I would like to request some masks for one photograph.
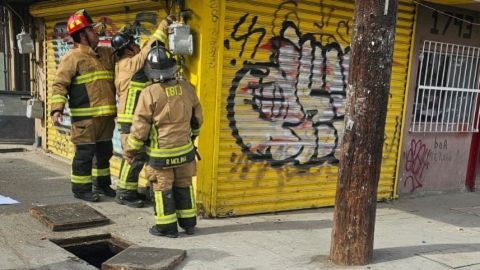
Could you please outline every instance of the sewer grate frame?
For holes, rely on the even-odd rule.
[[[103,263],[102,266],[102,270],[148,270],[172,270],[177,268],[185,258],[187,255],[187,251],[182,249],[177,249],[153,247],[135,246],[131,246]]]
[[[80,260],[85,262],[101,270],[101,266],[99,267],[92,264],[88,261],[69,250],[76,247],[85,246],[85,248],[97,244],[107,244],[110,250],[113,255],[107,258],[102,263],[108,260],[119,253],[131,246],[136,246],[135,244],[129,241],[123,239],[113,234],[109,233],[105,233],[103,234],[89,235],[83,236],[79,236],[67,238],[49,238],[49,242],[50,241],[60,247],[67,252],[68,252]]]
[[[112,221],[104,215],[95,209],[88,205],[84,203],[80,202],[81,203],[70,203],[54,205],[50,205],[34,207],[29,210],[30,214],[44,224],[53,231],[60,231],[80,229],[90,227],[105,225],[112,223]],[[72,209],[76,208],[85,214],[86,212],[90,212],[89,214],[95,215],[91,218],[82,220],[68,220],[70,221],[55,220],[62,216],[57,214],[63,212],[58,212],[59,210],[63,211],[68,208]],[[56,215],[49,215],[49,211],[54,211]],[[75,211],[69,212],[69,214],[75,213]],[[68,215],[64,217],[72,217]],[[78,214],[75,216],[78,217]]]

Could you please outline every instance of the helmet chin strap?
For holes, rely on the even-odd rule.
[[[176,79],[175,77],[171,78],[167,78],[159,79],[158,81],[162,83],[167,83]]]
[[[131,49],[130,46],[128,46],[124,49],[128,50],[126,51],[129,52],[129,55],[135,55],[138,54],[134,51],[136,50]]]
[[[89,37],[86,31],[84,31],[85,36],[88,44],[90,48],[91,47],[93,51],[94,49],[95,51],[96,47],[93,47]]]
[[[95,47],[93,47],[89,37],[87,35],[87,40],[89,44],[89,45],[94,51],[96,49],[96,45]]]

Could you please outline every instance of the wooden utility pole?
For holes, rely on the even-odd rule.
[[[336,197],[333,228],[331,242],[330,258],[334,263],[344,265],[366,265],[372,260],[376,208],[377,188],[381,165],[386,115],[390,84],[398,0],[355,0],[354,32],[352,37],[350,65],[345,123],[345,132],[343,137]]]

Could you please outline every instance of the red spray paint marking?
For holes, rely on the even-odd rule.
[[[424,143],[420,140],[417,141],[414,139],[411,140],[410,149],[405,153],[406,157],[406,165],[405,169],[409,174],[404,183],[405,188],[410,181],[411,185],[410,193],[414,191],[418,188],[423,186],[422,181],[422,175],[426,167],[427,169],[429,165],[428,158],[431,152]]]

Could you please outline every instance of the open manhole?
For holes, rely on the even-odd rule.
[[[101,234],[99,235],[93,235],[82,237],[78,237],[62,239],[49,239],[54,243],[95,267],[101,269],[103,263],[133,244],[110,234]]]

